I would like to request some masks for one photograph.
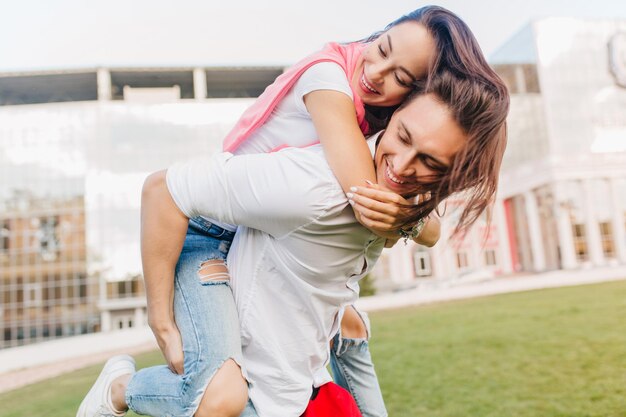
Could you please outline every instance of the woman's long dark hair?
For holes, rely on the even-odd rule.
[[[360,40],[360,42],[372,42],[389,29],[397,25],[408,22],[413,22],[423,25],[435,40],[437,52],[434,62],[430,66],[429,73],[426,79],[418,80],[413,84],[413,90],[418,92],[423,91],[429,79],[444,70],[449,71],[453,74],[460,76],[482,72],[485,66],[488,66],[476,39],[467,25],[456,15],[447,9],[437,6],[425,6],[409,13],[390,23],[384,30],[373,34],[367,38]],[[366,117],[372,133],[386,128],[393,113],[399,106],[385,107],[376,107],[365,105]]]
[[[453,234],[461,233],[467,230],[493,200],[497,188],[499,171],[506,144],[506,118],[509,107],[509,95],[504,83],[487,62],[475,37],[467,25],[456,15],[447,9],[437,6],[425,6],[399,18],[388,25],[383,31],[375,33],[360,42],[372,42],[391,27],[408,22],[415,22],[424,26],[435,40],[437,53],[426,78],[415,82],[412,93],[399,106],[387,107],[364,106],[371,133],[386,128],[394,111],[405,105],[420,94],[430,93],[447,105],[454,119],[469,137],[464,148],[456,155],[450,168],[446,171],[420,181],[418,194],[430,196],[411,208],[413,213],[406,225],[413,224],[433,211],[450,195],[466,191],[464,208]]]

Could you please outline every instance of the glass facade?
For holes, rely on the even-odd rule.
[[[549,152],[549,148],[543,103],[540,95],[535,93],[530,93],[526,94],[514,95],[511,98],[511,105],[508,119],[507,120],[509,137],[503,163],[503,170],[510,169],[545,159]]]
[[[139,245],[139,217],[140,193],[143,181],[149,173],[167,167],[177,161],[219,150],[224,134],[251,100],[245,98],[163,104],[111,102],[55,103],[0,107],[0,321],[2,328],[0,347],[14,346],[52,338],[96,331],[101,327],[97,301],[108,296],[120,297],[142,290],[134,287],[141,272]],[[124,282],[119,287],[101,286],[100,280],[106,283]]]
[[[626,151],[626,93],[623,87],[617,86],[609,69],[609,53],[608,42],[615,33],[626,31],[626,21],[608,20],[591,22],[577,19],[554,19],[542,19],[535,23],[538,69],[544,103],[548,113],[547,123],[550,134],[550,145],[554,154],[563,157],[592,153],[604,153],[618,151]]]

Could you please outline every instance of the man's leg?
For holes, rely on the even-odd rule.
[[[350,392],[354,398],[361,412],[364,417],[384,417],[388,415],[385,407],[382,395],[369,350],[369,322],[365,313],[359,313],[353,306],[346,308],[341,324],[340,330],[333,340],[331,352],[331,369],[336,383]]]

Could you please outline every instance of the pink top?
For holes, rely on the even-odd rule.
[[[352,43],[348,44],[328,43],[322,50],[311,55],[289,68],[272,83],[243,114],[224,140],[223,151],[232,152],[239,147],[242,142],[246,140],[255,129],[264,124],[280,101],[285,96],[305,70],[318,63],[330,61],[340,65],[346,73],[348,80],[352,79],[362,52],[366,45],[362,43]],[[368,125],[365,119],[365,112],[364,105],[358,94],[353,90],[354,104],[359,125],[365,135],[368,131]]]

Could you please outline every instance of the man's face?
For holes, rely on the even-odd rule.
[[[445,172],[450,165],[455,155],[463,146],[467,139],[467,135],[452,117],[447,106],[439,101],[434,95],[426,94],[416,98],[403,108],[395,112],[377,147],[375,158],[378,184],[405,197],[414,197],[419,178],[424,180]]]

